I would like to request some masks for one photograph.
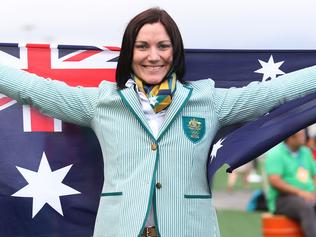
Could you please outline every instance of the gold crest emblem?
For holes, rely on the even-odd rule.
[[[194,118],[189,121],[188,126],[191,131],[191,137],[197,139],[199,138],[200,134],[201,126],[201,122],[200,122],[196,119]]]
[[[183,116],[182,118],[183,122],[183,126],[184,132],[187,138],[194,143],[196,143],[198,142],[204,137],[205,133],[205,118],[194,117],[188,116]]]

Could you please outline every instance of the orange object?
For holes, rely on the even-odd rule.
[[[262,215],[262,227],[263,237],[304,237],[304,235],[300,227],[299,223],[298,223],[293,220],[288,218],[288,217],[281,215],[274,215],[267,213],[266,213]]]

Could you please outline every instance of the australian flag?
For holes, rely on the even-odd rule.
[[[88,237],[92,235],[103,179],[102,175],[103,169],[102,156],[97,139],[90,129],[81,127],[43,116],[29,106],[22,106],[0,93],[0,208],[0,236],[13,237]],[[0,44],[0,63],[10,65],[42,76],[64,81],[73,86],[96,86],[103,80],[114,81],[119,49],[115,47],[30,44],[23,45],[13,44]],[[316,51],[238,50],[187,50],[186,52],[187,70],[185,80],[196,80],[208,78],[215,80],[217,88],[242,87],[253,81],[272,80],[278,76],[299,69],[316,64]],[[216,170],[226,163],[233,169],[253,159],[294,132],[315,122],[315,94],[286,104],[253,122],[225,129],[218,134],[207,165],[208,178],[211,179]]]
[[[92,235],[103,179],[103,169],[102,156],[99,144],[92,130],[59,121],[59,120],[43,116],[28,106],[22,106],[4,95],[0,95],[0,211],[0,236],[11,237],[87,237]],[[115,81],[115,69],[119,52],[116,47],[81,47],[61,45],[56,46],[28,44],[24,45],[12,44],[0,44],[0,63],[16,67],[42,76],[64,81],[70,85],[95,87],[103,80]]]

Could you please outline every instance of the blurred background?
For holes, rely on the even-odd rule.
[[[168,0],[138,0],[134,1],[122,0],[32,0],[25,1],[17,0],[3,0],[1,4],[0,17],[0,42],[23,42],[95,45],[105,45],[119,46],[124,29],[129,20],[136,14],[149,7],[158,6],[166,9],[177,22],[182,33],[186,48],[257,49],[261,48],[278,49],[316,49],[316,31],[313,26],[316,21],[316,16],[314,12],[316,8],[316,2],[312,0],[295,0],[291,1],[281,0],[276,1],[270,0],[261,1],[253,0],[241,0],[237,1],[221,0],[198,0],[194,1]]]
[[[182,33],[185,48],[226,49],[316,49],[316,31],[314,25],[316,21],[316,1],[308,0],[279,1],[269,0],[262,1],[250,0],[229,1],[204,0],[187,1],[179,0],[139,0],[135,1],[109,0],[32,0],[26,1],[14,0],[2,0],[0,11],[0,43],[39,43],[120,46],[123,31],[128,22],[134,15],[147,8],[157,6],[166,9],[177,23]],[[236,236],[251,237],[261,236],[261,211],[248,211],[250,201],[256,191],[264,189],[265,184],[261,166],[264,159],[259,159],[257,163],[252,164],[245,174],[241,171],[235,183],[230,187],[228,183],[228,176],[225,171],[226,166],[219,170],[215,178],[213,185],[214,204],[217,209],[222,237]]]

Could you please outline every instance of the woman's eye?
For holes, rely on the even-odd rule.
[[[145,49],[148,47],[144,44],[138,44],[140,45],[135,45],[135,48],[140,49]]]
[[[158,46],[160,47],[158,48],[163,49],[169,49],[171,46],[171,44],[162,44]]]

